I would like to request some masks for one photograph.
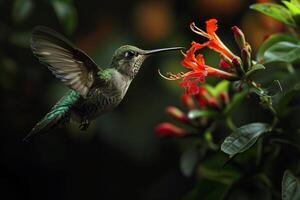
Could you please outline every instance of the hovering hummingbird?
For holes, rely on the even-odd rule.
[[[47,131],[59,126],[62,126],[69,122],[71,119],[80,123],[80,130],[86,130],[93,119],[102,114],[112,110],[121,102],[125,95],[131,82],[135,77],[139,70],[144,60],[150,55],[160,52],[184,49],[181,47],[177,47],[148,50],[142,50],[137,47],[129,45],[122,46],[114,52],[110,65],[106,68],[101,68],[86,54],[63,36],[55,31],[46,27],[38,26],[33,31],[31,41],[31,48],[34,54],[42,64],[46,65],[51,72],[66,85],[71,88],[51,109],[40,122],[38,122],[28,135],[23,139],[26,140],[32,135],[42,131]]]

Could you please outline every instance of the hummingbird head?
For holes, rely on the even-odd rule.
[[[178,50],[185,49],[182,47],[175,47],[158,49],[150,50],[144,50],[140,49],[137,47],[129,45],[124,45],[126,46],[122,46],[116,50],[113,56],[111,66],[116,68],[119,72],[130,77],[132,79],[133,79],[139,70],[144,60],[149,56],[153,54],[166,51]]]

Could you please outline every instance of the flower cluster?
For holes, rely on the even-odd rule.
[[[180,86],[186,89],[186,93],[194,95],[200,93],[201,83],[205,83],[205,76],[216,76],[228,80],[235,80],[240,78],[238,77],[242,77],[249,67],[248,65],[251,65],[251,54],[250,56],[251,49],[249,45],[245,40],[244,34],[242,32],[238,27],[234,26],[232,29],[235,39],[239,46],[241,50],[241,57],[238,56],[232,53],[221,40],[216,33],[218,28],[216,19],[211,19],[206,22],[206,32],[197,27],[194,23],[189,24],[192,31],[208,39],[208,41],[201,44],[193,41],[191,44],[191,48],[184,54],[183,52],[184,58],[180,64],[191,71],[185,72],[187,73],[181,72],[177,74],[168,73],[166,77],[159,72],[162,77],[168,80],[175,80],[182,79]],[[197,56],[195,52],[205,47],[207,47],[211,49],[220,54],[220,69],[215,68],[205,64],[204,56],[198,52]],[[244,61],[246,62],[244,65]],[[245,67],[245,71],[243,67]]]
[[[215,112],[216,114],[223,109],[229,104],[229,97],[227,92],[223,91],[219,93],[215,96],[208,90],[203,86],[199,87],[200,92],[196,95],[183,94],[181,100],[184,106],[189,112],[184,112],[178,108],[173,106],[168,106],[165,110],[166,114],[176,121],[191,127],[196,128],[202,128],[208,126],[210,122],[207,116],[204,115],[200,117],[195,116],[193,113],[203,111],[209,113]],[[189,136],[195,133],[190,132],[171,123],[167,122],[164,122],[159,124],[155,127],[155,131],[159,137],[184,137]]]

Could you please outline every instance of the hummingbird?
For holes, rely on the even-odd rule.
[[[53,30],[47,27],[39,26],[33,29],[31,40],[31,49],[33,53],[42,64],[46,65],[49,70],[70,89],[34,127],[28,135],[23,139],[26,140],[33,135],[40,132],[45,132],[65,125],[72,120],[80,123],[79,130],[86,130],[91,122],[97,117],[112,110],[117,107],[124,97],[132,81],[136,76],[145,59],[150,55],[161,52],[179,50],[183,49],[183,47],[175,47],[150,50],[144,50],[135,46],[127,45],[122,46],[115,50],[110,63],[108,67],[104,68],[100,67],[84,52],[78,48],[64,36]]]

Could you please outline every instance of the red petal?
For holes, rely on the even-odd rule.
[[[221,59],[219,63],[219,67],[223,69],[229,69],[231,66],[222,59]]]
[[[198,93],[199,92],[199,88],[197,84],[198,83],[194,81],[190,86],[190,87],[187,88],[187,94],[194,95]]]
[[[202,54],[198,54],[196,58],[198,66],[199,65],[205,65],[205,61],[203,55]]]
[[[217,20],[215,19],[211,19],[207,21],[206,22],[206,32],[210,35],[216,34],[215,33],[218,28],[217,25]]]
[[[194,95],[199,93],[199,89],[200,89],[199,83],[203,83],[205,81],[206,71],[199,71],[197,72],[189,72],[185,74],[185,76],[180,84],[180,86],[186,89],[187,94],[189,94]]]

